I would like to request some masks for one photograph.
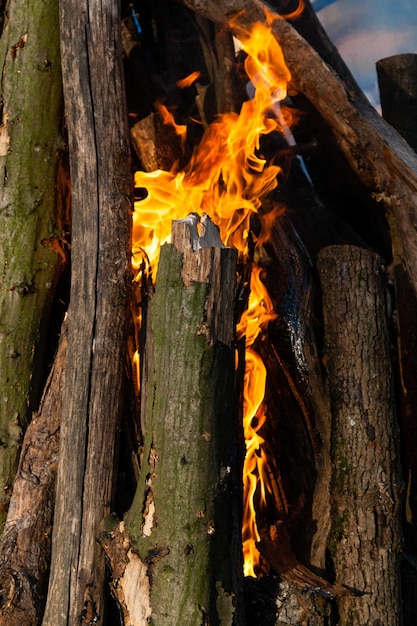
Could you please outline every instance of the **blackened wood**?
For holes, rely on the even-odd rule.
[[[408,53],[392,56],[378,61],[376,65],[380,94],[382,114],[385,120],[391,124],[404,138],[416,152],[417,148],[417,54]]]
[[[351,246],[331,246],[321,251],[318,260],[318,269],[322,288],[325,343],[325,358],[329,379],[333,420],[332,429],[332,457],[334,468],[332,495],[332,533],[329,543],[338,582],[363,594],[343,597],[339,601],[340,625],[385,623],[393,626],[401,623],[399,567],[400,543],[400,495],[402,483],[398,459],[398,443],[393,384],[386,317],[384,277],[379,256],[367,250]]]
[[[66,116],[68,130],[73,197],[72,210],[72,272],[70,304],[68,316],[68,346],[54,524],[51,571],[44,625],[73,624],[83,621],[102,624],[104,615],[104,554],[96,541],[99,524],[111,508],[116,433],[121,407],[127,291],[130,242],[130,163],[120,37],[120,16],[118,2],[89,0],[81,2],[69,0],[61,3],[61,48]]]
[[[229,248],[211,247],[192,252],[189,225],[182,220],[173,226],[173,243],[162,246],[155,291],[148,313],[145,354],[147,375],[142,386],[142,421],[145,432],[143,464],[134,501],[124,523],[133,547],[150,578],[150,594],[142,596],[143,610],[155,625],[192,625],[203,623],[241,624],[242,612],[239,584],[243,577],[241,546],[240,494],[241,470],[237,462],[237,419],[234,395],[233,312],[234,302],[236,251]],[[134,607],[130,607],[130,623],[135,623]]]
[[[63,323],[57,354],[45,388],[39,411],[34,416],[25,434],[12,496],[4,531],[0,544],[0,580],[1,587],[0,624],[7,626],[32,626],[41,622],[45,605],[48,580],[55,487],[58,459],[60,426],[67,343],[66,321]]]

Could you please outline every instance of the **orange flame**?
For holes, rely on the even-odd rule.
[[[186,77],[177,81],[177,86],[182,89],[190,86],[201,76],[201,72],[199,71],[194,71]]]
[[[245,69],[255,89],[254,98],[243,103],[240,114],[230,113],[222,115],[208,127],[184,171],[157,171],[149,173],[135,172],[135,187],[146,189],[147,197],[135,203],[133,219],[133,266],[139,277],[144,257],[155,274],[160,246],[169,240],[172,220],[181,218],[192,212],[205,212],[219,226],[221,239],[225,244],[237,248],[247,259],[250,216],[259,209],[263,197],[277,186],[277,176],[281,171],[278,166],[267,164],[260,151],[260,136],[276,131],[282,132],[283,119],[288,123],[288,115],[273,115],[274,106],[286,97],[290,74],[285,64],[282,51],[267,25],[256,23],[250,33],[241,32],[242,47],[247,53]],[[246,444],[246,457],[244,463],[244,496],[243,543],[245,575],[254,576],[260,558],[255,543],[259,540],[254,503],[255,498],[265,505],[269,482],[267,477],[265,455],[262,449],[263,440],[259,433],[265,421],[264,399],[266,378],[266,368],[253,346],[258,335],[266,330],[269,321],[275,317],[272,303],[262,282],[260,268],[255,266],[252,270],[248,308],[242,316],[237,328],[238,337],[245,336],[246,354],[246,367],[244,381],[244,429]],[[162,104],[158,106],[166,124],[171,124],[185,141],[185,127],[177,125],[172,115]],[[259,243],[266,240],[265,226],[269,220],[265,220]]]
[[[187,125],[180,125],[176,123],[173,114],[161,103],[157,101],[156,106],[162,118],[164,124],[169,125],[173,127],[176,133],[181,139],[181,146],[184,147],[186,139],[187,133]]]
[[[258,433],[266,419],[264,403],[264,397],[266,384],[266,369],[260,357],[253,348],[253,344],[260,333],[265,331],[270,321],[277,317],[273,309],[273,304],[261,279],[261,268],[255,266],[252,270],[250,285],[250,294],[247,310],[243,313],[237,328],[237,338],[245,337],[245,370],[244,387],[243,426],[246,448],[246,452],[243,469],[244,499],[242,535],[245,576],[256,576],[255,569],[259,562],[259,553],[255,544],[260,539],[256,523],[255,496],[258,485],[260,488],[260,504],[266,507],[266,490],[270,491],[268,476],[266,470],[267,462],[265,454],[262,449],[264,439]]]

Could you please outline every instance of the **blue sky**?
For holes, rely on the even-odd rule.
[[[332,41],[338,47],[339,51],[364,91],[373,104],[377,107],[379,102],[375,64],[377,60],[396,54],[408,52],[417,53],[417,0],[313,0],[312,4]]]

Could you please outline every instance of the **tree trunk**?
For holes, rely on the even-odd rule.
[[[39,388],[42,377],[42,355],[48,320],[48,311],[64,255],[60,240],[64,234],[58,230],[59,218],[57,214],[57,167],[59,152],[63,145],[60,129],[60,118],[62,110],[62,88],[59,49],[58,20],[58,2],[54,0],[26,5],[19,0],[10,0],[7,5],[5,23],[0,42],[0,55],[2,70],[1,89],[0,164],[1,179],[0,190],[0,485],[0,525],[4,522],[18,460],[18,448],[22,433],[39,401]]]
[[[69,136],[70,162],[73,191],[72,214],[72,272],[70,306],[68,316],[68,350],[64,394],[50,580],[44,625],[87,623],[103,623],[104,607],[104,554],[96,541],[100,522],[111,510],[116,434],[121,406],[125,336],[130,229],[129,195],[131,190],[127,118],[124,102],[124,86],[121,58],[119,3],[69,0],[61,4],[61,47],[66,115]]]
[[[402,482],[398,460],[397,430],[386,318],[384,278],[380,258],[367,250],[350,246],[331,246],[320,251],[318,263],[323,299],[326,365],[329,377],[333,419],[332,432],[332,457],[334,468],[332,495],[332,531],[329,545],[338,582],[354,590],[356,594],[339,598],[340,626],[352,626],[358,624],[401,624],[399,566],[400,538],[400,515],[399,496]]]
[[[65,368],[67,341],[66,321],[64,322],[57,352],[52,369],[47,382],[39,411],[33,418],[26,431],[5,528],[0,544],[0,579],[1,589],[0,626],[30,626],[40,624],[45,606],[50,558],[54,495],[58,457],[63,385]]]
[[[230,248],[210,247],[191,252],[190,227],[185,221],[173,222],[173,243],[162,247],[156,287],[148,315],[142,395],[142,420],[145,430],[142,468],[134,502],[124,521],[134,550],[140,557],[140,566],[148,585],[141,597],[143,621],[138,620],[138,611],[124,601],[129,617],[124,619],[126,624],[146,624],[146,616],[155,625],[242,624],[239,582],[243,575],[241,551],[241,524],[236,512],[240,507],[240,466],[237,454],[237,419],[234,395],[233,312],[234,308],[236,252]],[[123,588],[129,584],[125,576]]]

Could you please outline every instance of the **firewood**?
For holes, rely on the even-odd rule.
[[[209,622],[235,623],[243,604],[238,601],[235,581],[243,577],[240,547],[240,527],[232,528],[232,510],[237,504],[234,487],[241,479],[236,461],[238,424],[233,389],[234,374],[233,331],[236,261],[237,253],[220,242],[216,227],[206,222],[197,234],[197,215],[192,214],[187,218],[173,222],[172,243],[162,246],[154,294],[148,309],[143,361],[146,372],[141,387],[141,418],[144,434],[143,464],[133,504],[122,523],[133,549],[151,581],[149,595],[143,597],[143,612],[151,616],[152,623],[176,626]],[[125,594],[121,602],[132,624],[138,608],[129,606]],[[110,543],[118,534],[119,530],[111,532]]]
[[[333,522],[329,545],[338,582],[349,587],[362,591],[364,595],[339,599],[340,624],[386,623],[393,626],[401,623],[399,558],[401,546],[400,523],[400,509],[401,469],[398,462],[398,442],[394,398],[394,387],[391,367],[385,305],[385,287],[381,259],[373,252],[354,246],[330,246],[319,252],[318,269],[322,286],[326,368],[328,372],[333,421],[332,426],[332,460],[334,469],[331,493],[333,512]]]

